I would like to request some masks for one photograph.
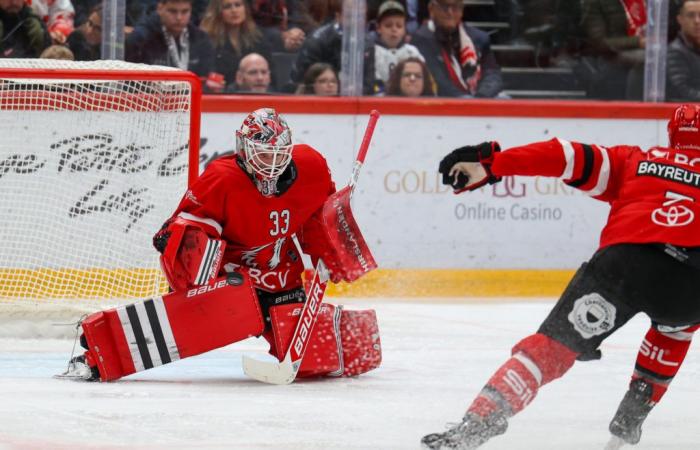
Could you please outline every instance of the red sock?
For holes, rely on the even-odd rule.
[[[642,342],[638,353],[634,372],[631,381],[642,378],[653,387],[651,402],[658,403],[665,393],[668,387],[680,368],[690,346],[693,334],[700,326],[695,326],[683,330],[668,332],[662,332],[653,327],[650,328]]]
[[[534,363],[522,354],[517,354],[500,367],[494,375],[490,378],[485,387],[468,410],[484,417],[497,409],[506,409],[509,416],[515,414],[525,408],[535,397],[539,388],[541,380],[541,373]],[[534,366],[535,370],[531,370]]]
[[[561,376],[573,365],[577,354],[562,344],[542,334],[537,333],[524,339],[513,348],[513,356],[501,366],[489,380],[478,396],[467,411],[485,416],[497,410],[502,410],[509,416],[516,414],[526,407],[534,398],[538,391],[539,387]]]

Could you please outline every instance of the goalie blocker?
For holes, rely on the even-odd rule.
[[[232,273],[207,285],[92,314],[82,322],[83,338],[80,342],[88,347],[84,357],[87,366],[97,369],[100,381],[112,381],[128,375],[209,351],[250,337],[263,335],[271,345],[270,353],[278,358],[285,354],[299,318],[300,304],[281,305],[270,308],[271,326],[266,330],[257,296],[249,278],[245,274]],[[346,311],[339,306],[323,305],[300,370],[300,377],[357,375],[378,367],[381,360],[381,351],[375,311]]]

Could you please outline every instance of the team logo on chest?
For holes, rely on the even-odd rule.
[[[281,260],[281,252],[287,237],[278,238],[274,243],[269,243],[262,246],[256,247],[246,251],[243,251],[241,257],[242,262],[248,267],[255,268],[259,268],[263,266],[267,269],[272,270],[276,269]]]

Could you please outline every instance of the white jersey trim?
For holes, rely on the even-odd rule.
[[[608,186],[610,175],[610,159],[608,149],[604,147],[596,146],[591,146],[598,150],[602,157],[602,160],[597,182],[595,187],[587,192],[587,194],[593,197],[603,194],[606,190]]]
[[[575,159],[575,152],[572,144],[568,141],[561,139],[557,138],[557,140],[561,146],[564,154],[565,162],[565,168],[560,178],[566,180],[572,178],[574,169]]]
[[[202,223],[210,226],[216,229],[221,236],[223,229],[219,223],[212,219],[199,217],[185,212],[178,213],[178,217],[195,222]]]

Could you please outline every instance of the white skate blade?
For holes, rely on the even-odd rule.
[[[92,372],[90,368],[85,364],[81,363],[71,363],[67,370],[63,373],[54,375],[53,378],[58,379],[64,379],[78,381],[89,381],[92,376]]]
[[[58,379],[66,380],[79,381],[84,381],[82,382],[88,381],[87,379],[82,376],[72,374],[65,373],[61,374],[56,374],[51,378]]]
[[[623,447],[626,443],[625,441],[620,438],[616,436],[611,436],[611,437],[609,441],[605,447],[604,450],[618,450]]]

